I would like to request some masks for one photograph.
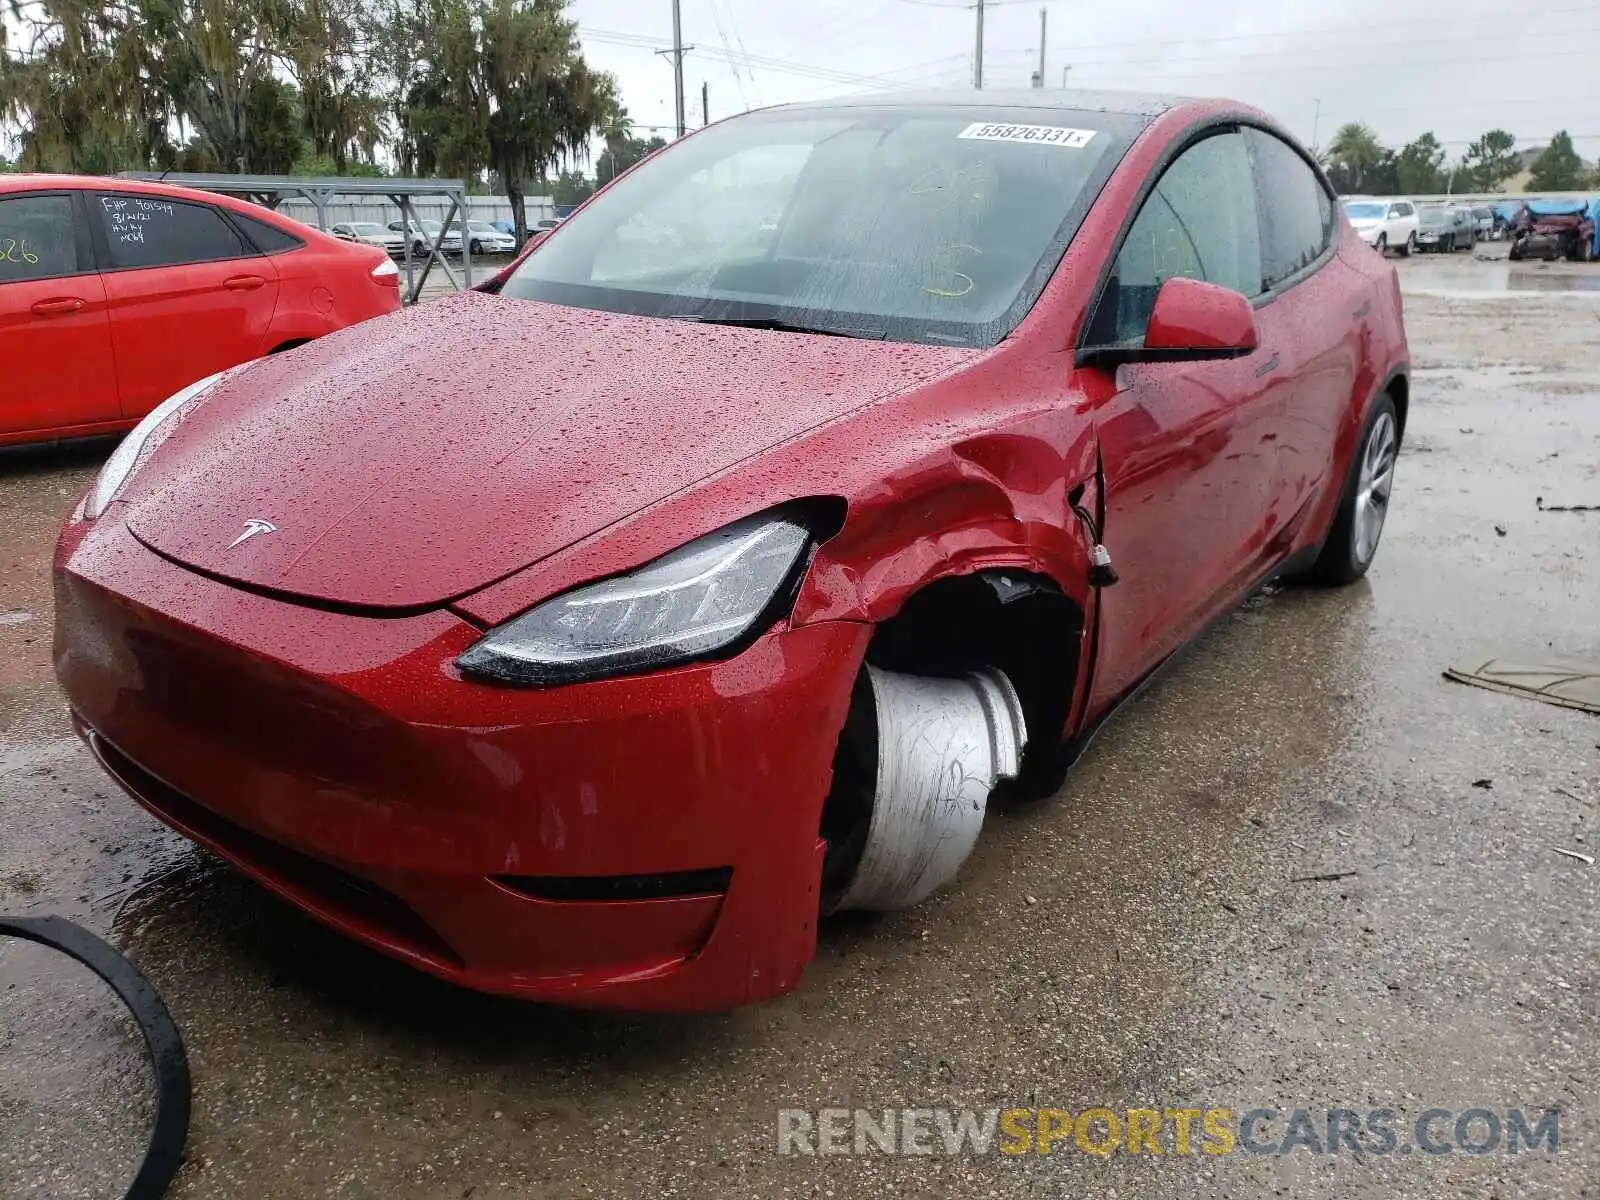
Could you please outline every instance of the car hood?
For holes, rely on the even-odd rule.
[[[807,430],[944,374],[977,356],[976,350],[723,327],[598,312],[470,292],[365,323],[257,363],[225,382],[181,418],[124,491],[126,519],[135,536],[161,554],[226,580],[323,602],[374,608],[419,608],[464,595]],[[251,522],[268,522],[276,528],[238,541]]]

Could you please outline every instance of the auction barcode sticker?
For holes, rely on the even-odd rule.
[[[965,128],[958,136],[962,139],[1032,143],[1077,148],[1085,146],[1095,136],[1096,131],[1053,126],[1007,124],[983,122],[976,122]]]

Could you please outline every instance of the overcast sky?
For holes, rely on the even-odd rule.
[[[1550,7],[1479,0],[1383,0],[1358,4],[1326,0],[1196,0],[990,0],[985,6],[985,85],[1027,86],[1037,58],[1041,6],[1047,8],[1046,85],[1060,88],[1064,66],[1071,86],[1221,95],[1255,104],[1274,114],[1307,142],[1324,142],[1342,122],[1365,121],[1396,147],[1430,128],[1456,158],[1470,140],[1491,127],[1510,129],[1521,145],[1541,143],[1565,127],[1589,161],[1600,155],[1600,0],[1553,0]],[[684,42],[696,46],[684,59],[690,128],[700,124],[700,84],[708,83],[711,118],[766,104],[902,86],[971,86],[974,25],[973,5],[950,0],[681,0]],[[671,45],[671,0],[572,0],[589,61],[615,74],[633,119],[670,136],[674,110],[671,59],[651,52]]]

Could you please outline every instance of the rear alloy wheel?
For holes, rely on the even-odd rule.
[[[1376,399],[1368,416],[1337,512],[1317,562],[1310,572],[1316,582],[1335,585],[1349,584],[1365,574],[1375,556],[1389,507],[1399,444],[1398,418],[1393,399],[1386,392]]]
[[[1400,250],[1400,254],[1407,258],[1417,251],[1417,239],[1415,233],[1410,233]]]
[[[1017,692],[1003,671],[984,670],[955,679],[889,672],[868,665],[858,679],[834,764],[834,781],[823,816],[821,834],[828,844],[823,867],[823,913],[849,909],[888,911],[911,907],[951,880],[976,843],[991,793],[999,781],[1017,777],[1026,740],[1026,722]]]

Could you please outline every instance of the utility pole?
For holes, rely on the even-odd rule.
[[[684,49],[682,41],[680,0],[672,0],[673,50],[676,109],[675,113],[677,138],[682,138],[686,133],[685,116],[685,104],[683,74],[683,61]]]
[[[669,50],[658,50],[654,52],[659,55],[670,55],[673,61],[674,72],[675,116],[676,137],[681,138],[686,134],[685,99],[683,71],[683,60],[685,53],[695,47],[684,45],[682,40],[680,0],[672,0],[673,47]]]
[[[1040,13],[1040,35],[1038,69],[1036,80],[1036,86],[1042,89],[1045,85],[1046,51],[1047,7],[1041,6]]]
[[[976,6],[976,20],[974,66],[974,86],[975,90],[981,90],[983,86],[984,44],[984,0],[975,0]]]
[[[1320,97],[1314,100],[1315,105],[1313,127],[1311,151],[1315,154],[1318,148],[1318,128],[1320,121]]]
[[[1068,76],[1071,68],[1070,64],[1063,66],[1062,81],[1062,87],[1064,90],[1067,86]]]
[[[701,97],[702,103],[702,126],[709,125],[708,87],[708,83],[703,80]]]

